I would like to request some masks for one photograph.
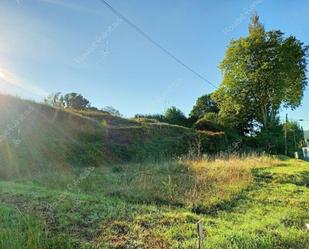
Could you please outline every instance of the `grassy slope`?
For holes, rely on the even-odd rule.
[[[0,96],[0,134],[6,134],[4,139],[0,142],[0,154],[1,158],[0,165],[0,177],[8,177],[25,176],[30,175],[34,172],[39,173],[45,173],[49,170],[71,171],[72,165],[81,165],[84,161],[94,165],[98,163],[105,157],[100,151],[100,145],[102,129],[98,124],[90,120],[70,113],[57,110],[47,106],[26,101],[7,96]]]
[[[74,112],[58,110],[48,106],[31,102],[8,96],[0,95],[0,134],[5,134],[0,144],[0,178],[6,178],[32,176],[33,171],[37,174],[45,174],[49,171],[70,171],[77,167],[84,167],[106,165],[117,162],[137,161],[151,159],[158,159],[173,155],[180,155],[188,152],[189,144],[195,141],[197,134],[188,128],[164,124],[139,122],[105,114],[89,112]],[[210,149],[217,145],[213,142],[206,144]],[[204,140],[208,141],[207,135]]]
[[[70,188],[57,184],[51,185],[45,181],[31,181],[0,182],[1,200],[0,208],[1,216],[0,248],[164,248],[193,248],[197,243],[196,224],[199,220],[205,225],[206,235],[206,248],[228,248],[261,249],[286,248],[303,249],[307,247],[309,242],[308,233],[305,229],[305,223],[309,223],[308,208],[309,191],[308,186],[309,163],[292,160],[272,160],[255,158],[225,161],[224,166],[221,161],[211,162],[186,162],[187,167],[198,172],[197,177],[202,176],[207,178],[207,184],[212,184],[210,189],[217,189],[211,197],[218,196],[218,202],[208,203],[208,199],[186,201],[180,185],[173,185],[175,179],[170,179],[167,174],[182,175],[178,168],[172,165],[169,172],[162,172],[163,169],[148,168],[151,173],[165,174],[166,181],[161,182],[162,190],[144,188],[146,195],[139,196],[140,199],[132,200],[128,191],[133,196],[137,189],[131,189],[130,181],[132,177],[125,174],[125,169],[114,168],[114,177],[127,182],[129,187],[108,193],[98,186],[100,181],[103,185],[102,172],[96,169],[84,178],[77,176],[67,182],[78,179],[76,187]],[[159,194],[166,199],[166,204],[151,198],[152,194]],[[174,203],[174,195],[181,196],[179,205]],[[200,194],[206,191],[198,187],[193,189]],[[146,186],[151,185],[160,186],[148,180]],[[194,203],[205,208],[196,209]],[[17,239],[13,241],[9,237],[13,235]],[[215,170],[217,177],[210,173]],[[142,188],[143,184],[133,184]],[[37,218],[28,219],[30,215]]]

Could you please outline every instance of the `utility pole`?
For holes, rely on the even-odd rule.
[[[294,135],[294,149],[296,153],[297,150],[296,137],[295,130],[293,131]]]
[[[287,125],[288,119],[288,115],[286,112],[285,130],[285,155],[287,156],[288,155],[287,140]]]

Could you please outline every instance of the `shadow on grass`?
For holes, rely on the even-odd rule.
[[[298,186],[302,186],[309,187],[309,171],[304,171],[300,172],[297,174],[291,175],[280,173],[273,173],[267,170],[263,169],[253,169],[252,172],[256,182],[266,182],[264,183],[274,182],[284,184],[293,184]]]
[[[240,202],[246,199],[247,197],[247,192],[250,191],[250,188],[247,189],[242,191],[238,194],[233,196],[231,199],[225,200],[210,206],[206,206],[202,204],[194,204],[191,211],[197,214],[203,214],[215,216],[221,211],[230,212],[234,211],[236,207],[240,204]]]
[[[309,171],[305,171],[295,175],[291,175],[287,177],[281,181],[278,182],[282,183],[286,183],[295,184],[295,185],[309,187]]]
[[[291,158],[287,156],[283,155],[277,155],[276,158],[281,161],[289,161]]]
[[[264,182],[268,183],[272,181],[274,177],[274,175],[270,172],[264,169],[252,169],[252,174],[255,180],[255,182],[260,183],[260,182]]]

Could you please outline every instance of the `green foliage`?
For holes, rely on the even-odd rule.
[[[64,108],[79,110],[83,110],[100,111],[95,107],[91,107],[90,102],[89,100],[88,100],[80,94],[72,92],[64,95],[63,96],[61,92],[56,92],[58,93],[53,93],[48,96],[44,99],[44,103],[45,103],[51,106],[63,109]]]
[[[135,117],[136,120],[142,120],[144,121],[148,120],[148,123],[152,121],[156,121],[159,122],[172,124],[187,127],[192,127],[195,122],[196,122],[196,118],[194,117],[187,118],[183,112],[179,109],[173,106],[166,110],[164,114],[136,114]]]
[[[289,107],[293,109],[300,105],[303,95],[304,90],[307,84],[306,73],[307,57],[308,47],[292,36],[285,38],[281,31],[265,31],[263,26],[260,24],[258,16],[253,16],[249,29],[249,36],[231,41],[226,53],[225,57],[220,66],[224,76],[223,82],[219,89],[213,94],[214,100],[218,103],[222,119],[245,132],[251,131],[256,129],[256,125],[260,125],[267,129],[271,123],[275,121],[281,106]]]
[[[298,123],[299,122],[288,121],[287,126],[287,139],[288,151],[289,155],[293,157],[294,156],[294,152],[300,152],[301,150],[302,145],[303,147],[304,134],[303,130]]]
[[[111,106],[107,106],[101,109],[101,110],[96,107],[92,106],[91,105],[89,100],[84,97],[80,94],[72,92],[64,95],[63,96],[61,92],[56,92],[58,93],[53,93],[49,95],[44,99],[44,103],[54,107],[62,109],[66,108],[68,109],[72,109],[76,111],[87,111],[101,113],[109,113],[109,114],[114,116],[121,117],[122,116],[118,110]]]
[[[200,130],[217,132],[222,131],[226,130],[225,129],[220,123],[218,114],[213,112],[208,112],[200,119],[194,124],[194,128]]]
[[[90,249],[117,248],[195,248],[197,243],[196,223],[200,222],[204,225],[206,241],[205,248],[219,249],[224,248],[268,249],[279,248],[287,249],[291,248],[300,249],[307,248],[309,241],[305,225],[309,222],[308,209],[308,163],[289,159],[279,160],[268,158],[251,157],[226,160],[202,161],[182,163],[170,161],[158,163],[123,165],[116,165],[108,168],[96,169],[87,177],[78,183],[75,188],[68,189],[67,185],[79,179],[83,171],[78,171],[68,177],[66,182],[59,184],[60,176],[51,173],[44,178],[33,181],[0,181],[0,248],[48,249],[53,248],[71,249],[76,248]]]
[[[212,112],[207,112],[209,113],[204,113],[206,114],[202,117],[205,119],[212,122],[216,123],[220,123],[220,119],[218,113]]]
[[[120,117],[122,116],[120,112],[118,110],[111,106],[107,106],[101,109],[103,110],[101,111],[106,112],[110,114],[115,116]]]
[[[255,136],[247,138],[247,144],[253,147],[258,150],[262,150],[268,153],[277,154],[285,154],[285,123],[279,123],[279,119],[277,121],[269,125],[269,129],[263,129]],[[294,157],[294,152],[299,152],[301,155],[301,148],[303,144],[304,133],[302,129],[297,122],[288,121],[287,126],[287,147],[289,156]]]
[[[162,114],[136,114],[134,117],[137,119],[144,119],[155,120],[159,122],[166,122],[165,116]]]
[[[283,131],[284,126],[277,121],[269,125],[268,129],[263,129],[259,132],[258,132],[256,136],[248,137],[247,139],[247,143],[250,147],[251,146],[257,150],[264,151],[268,153],[277,154],[284,154],[284,129]]]
[[[173,106],[166,110],[164,115],[165,117],[166,122],[168,122],[168,123],[182,126],[186,126],[187,122],[187,119],[184,113],[180,110]]]
[[[218,105],[213,100],[211,96],[211,94],[207,94],[198,98],[190,114],[190,117],[194,117],[194,118],[198,119],[202,118],[205,114],[210,112],[213,113],[218,113],[219,111]]]
[[[202,131],[197,131],[199,136],[199,138],[198,142],[200,142],[201,151],[202,153],[206,153],[210,155],[214,155],[227,151],[229,144],[232,144],[232,141],[236,139],[233,135],[226,132],[214,132],[216,133],[200,130]],[[198,143],[194,146],[196,147],[200,144]]]
[[[53,93],[49,95],[45,98],[44,99],[44,103],[54,107],[60,108],[64,108],[65,104],[64,102],[64,98],[62,94],[60,93],[62,92],[55,92],[57,93]]]
[[[194,125],[194,128],[198,130],[206,131],[210,131],[215,132],[223,131],[223,127],[220,125],[216,123],[210,121],[206,119],[202,118],[203,119],[199,119]]]
[[[78,94],[73,92],[71,93],[66,94],[63,96],[64,104],[65,102],[65,107],[68,108],[79,110],[84,110],[90,107],[90,102],[80,94]]]

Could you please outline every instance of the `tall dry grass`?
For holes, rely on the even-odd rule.
[[[76,186],[76,190],[101,195],[101,194],[123,198],[131,202],[163,204],[170,205],[180,205],[190,207],[201,206],[205,208],[209,208],[234,199],[239,197],[243,191],[250,186],[253,180],[252,169],[264,167],[272,167],[280,162],[275,158],[270,156],[260,156],[252,154],[244,156],[231,155],[222,157],[210,158],[205,157],[201,159],[190,159],[184,158],[176,160],[160,162],[138,163],[122,165],[114,165],[113,167],[97,168],[81,182]],[[40,181],[45,185],[65,188],[67,178],[69,183],[75,179],[73,174],[70,177],[46,176]],[[83,172],[78,172],[77,176]]]
[[[189,167],[193,177],[191,182],[184,194],[184,201],[188,204],[202,204],[208,206],[215,205],[219,203],[233,199],[251,184],[253,180],[252,169],[264,167],[272,167],[280,162],[275,158],[270,156],[260,156],[253,154],[249,155],[245,155],[241,156],[237,155],[232,155],[220,157],[220,156],[213,159],[185,160],[184,163]]]
[[[117,165],[110,169],[97,170],[83,182],[81,188],[90,192],[103,192],[107,195],[125,198],[130,201],[136,202],[191,206],[200,205],[208,207],[227,201],[232,200],[251,184],[253,180],[252,171],[253,168],[270,167],[277,164],[278,160],[269,156],[264,156],[250,155],[242,156],[230,155],[228,158],[224,157],[196,159],[182,159],[157,163],[146,163],[122,165]]]

